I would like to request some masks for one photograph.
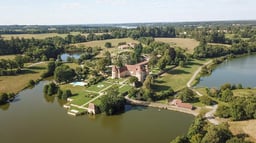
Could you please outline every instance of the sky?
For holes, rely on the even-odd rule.
[[[97,24],[120,23],[164,22],[184,22],[193,21],[238,20],[256,20],[256,0],[0,0],[0,25],[11,25],[16,24],[35,25],[51,25],[74,24]]]

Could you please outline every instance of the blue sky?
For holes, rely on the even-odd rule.
[[[170,22],[193,21],[231,20],[256,20],[256,0],[0,0],[0,25],[11,24],[89,24],[112,23],[122,23],[145,22]]]

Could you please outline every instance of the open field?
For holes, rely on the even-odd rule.
[[[45,71],[47,63],[41,63],[31,67],[24,67],[26,68],[22,69],[26,71],[26,73],[17,75],[15,76],[0,76],[0,93],[3,92],[1,93],[5,92],[10,93],[10,92],[17,93],[26,87],[27,87],[29,80],[36,80],[41,78],[40,75]]]
[[[175,47],[179,47],[186,50],[188,53],[192,53],[194,52],[194,48],[198,46],[199,44],[199,42],[193,39],[183,38],[155,38],[156,41],[164,42],[170,44],[170,45]]]
[[[0,60],[3,59],[7,60],[8,59],[13,60],[15,57],[15,55],[2,55],[1,57],[0,55]]]
[[[93,41],[81,43],[75,44],[74,45],[78,46],[93,47],[101,47],[103,50],[100,55],[106,51],[108,51],[112,54],[123,51],[130,51],[128,50],[118,50],[118,43],[122,42],[131,43],[139,43],[139,42],[130,38],[121,38],[119,39],[113,39],[103,40]],[[110,42],[112,44],[112,48],[105,48],[105,44],[106,42]]]
[[[16,37],[28,39],[34,38],[37,39],[43,39],[51,37],[59,36],[63,38],[64,38],[69,34],[65,34],[51,33],[45,33],[41,34],[2,34],[1,36],[6,40],[10,40],[12,36],[13,37],[16,38]],[[76,35],[80,34],[85,36],[89,35],[86,33],[74,32],[70,32],[71,35]],[[103,33],[94,33],[97,35],[101,35]]]
[[[139,43],[139,42],[130,38],[119,38],[121,39],[116,39],[100,40],[87,42],[75,44],[76,45],[82,45],[88,47],[96,47],[96,46],[104,48],[105,43],[107,42],[111,42],[112,46],[112,47],[116,47],[119,45],[117,44],[121,42],[132,43]]]
[[[246,121],[243,121],[229,122],[231,132],[235,135],[240,134],[244,134],[244,133],[249,135],[249,138],[248,139],[254,142],[256,142],[256,120],[250,120]]]
[[[182,89],[187,86],[186,85],[187,83],[193,75],[196,70],[206,62],[208,61],[206,60],[192,60],[194,61],[190,61],[190,64],[185,66],[186,67],[177,67],[165,73],[155,80],[155,86],[154,88],[158,90],[156,91],[167,90],[170,85],[172,87],[174,91],[177,91]]]
[[[235,89],[237,90],[233,90],[234,96],[255,96],[256,94],[256,89]]]
[[[228,44],[213,43],[208,43],[208,45],[214,45],[223,46],[229,48],[232,46]]]

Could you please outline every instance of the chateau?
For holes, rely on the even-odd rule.
[[[112,66],[112,76],[113,80],[115,78],[120,78],[130,76],[134,76],[138,78],[138,81],[143,82],[148,74],[149,73],[148,68],[148,61],[146,61],[133,65],[126,65],[122,67]]]

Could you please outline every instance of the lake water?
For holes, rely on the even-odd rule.
[[[75,59],[79,59],[81,54],[82,53],[63,53],[65,54],[61,54],[61,57],[62,61],[66,62],[68,57],[73,57]]]
[[[187,131],[194,118],[192,115],[176,112],[164,110],[158,111],[158,109],[152,108],[127,106],[127,111],[122,114],[114,116],[108,116],[102,115],[90,116],[86,115],[77,117],[67,115],[66,110],[61,106],[66,102],[42,94],[42,88],[48,81],[43,81],[31,89],[27,89],[21,92],[15,100],[14,102],[0,107],[0,138],[2,143],[47,143],[45,142],[54,143],[86,143],[84,142],[98,143],[168,143],[177,136],[185,134]]]
[[[221,64],[217,66],[210,76],[201,78],[199,83],[196,87],[219,87],[225,83],[239,84],[240,83],[245,87],[256,87],[256,55],[251,55],[249,56],[245,56],[227,61],[225,61]]]

